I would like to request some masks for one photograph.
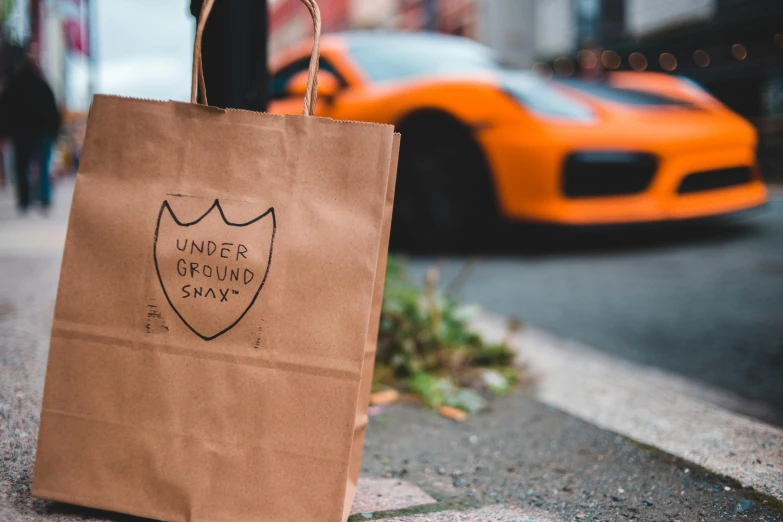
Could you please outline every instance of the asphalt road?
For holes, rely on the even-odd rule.
[[[410,263],[409,277],[421,281],[427,266],[441,262],[441,282],[445,288],[472,259],[475,263],[459,277],[467,276],[458,293],[460,298],[582,342],[608,353],[636,362],[661,368],[729,392],[752,402],[738,409],[776,424],[783,424],[783,195],[776,195],[768,207],[741,220],[700,225],[619,231],[558,231],[510,227],[494,232],[489,251],[478,259],[474,254],[437,258],[414,258]]]
[[[461,424],[456,424],[423,409],[405,405],[396,405],[371,420],[364,449],[363,472],[370,475],[401,478],[419,486],[435,498],[460,508],[498,503],[511,506],[536,507],[552,515],[533,520],[594,521],[623,521],[712,522],[732,520],[783,521],[780,504],[768,499],[753,500],[753,492],[741,489],[737,485],[667,456],[548,408],[521,394],[496,400],[490,412],[482,413]],[[744,514],[740,509],[750,501],[751,510]]]

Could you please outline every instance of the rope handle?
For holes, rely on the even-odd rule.
[[[321,20],[319,8],[315,0],[301,0],[310,13],[314,27],[314,38],[308,72],[308,79],[302,114],[306,116],[313,116],[316,107],[318,74],[320,50]],[[207,95],[202,62],[202,39],[207,20],[216,0],[205,0],[199,14],[194,45],[194,50],[191,91],[191,103],[198,104],[198,92],[201,91],[204,105],[208,105]]]

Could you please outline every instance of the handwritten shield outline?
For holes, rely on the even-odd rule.
[[[245,223],[238,223],[230,222],[226,217],[218,199],[216,199],[210,208],[202,215],[193,221],[185,223],[180,221],[173,211],[167,200],[163,201],[158,217],[154,236],[153,255],[156,271],[163,292],[170,306],[181,320],[192,332],[205,341],[210,341],[225,333],[238,324],[252,307],[257,299],[260,292],[264,285],[270,269],[276,230],[276,220],[274,207],[271,207],[261,215]],[[157,251],[158,236],[162,217],[165,210],[167,210],[177,225],[183,227],[189,227],[199,223],[216,208],[224,223],[229,226],[238,227],[244,227],[255,223],[271,214],[273,227],[269,255],[265,272],[259,288],[242,314],[230,325],[213,336],[205,336],[198,332],[180,313],[172,302],[169,296],[162,278],[158,264]]]

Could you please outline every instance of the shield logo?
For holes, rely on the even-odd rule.
[[[162,204],[155,233],[153,253],[156,271],[165,296],[172,308],[187,327],[204,340],[209,341],[225,333],[238,324],[256,302],[267,277],[271,263],[276,227],[274,208],[270,208],[254,219],[243,223],[232,222],[227,219],[219,201],[215,200],[213,204],[202,216],[191,222],[182,222],[176,217],[167,200]]]

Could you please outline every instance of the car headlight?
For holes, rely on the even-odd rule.
[[[554,119],[585,123],[592,123],[596,121],[595,112],[588,106],[562,92],[558,92],[555,87],[545,81],[523,73],[509,74],[503,78],[501,85],[504,91],[532,112],[549,119]]]

